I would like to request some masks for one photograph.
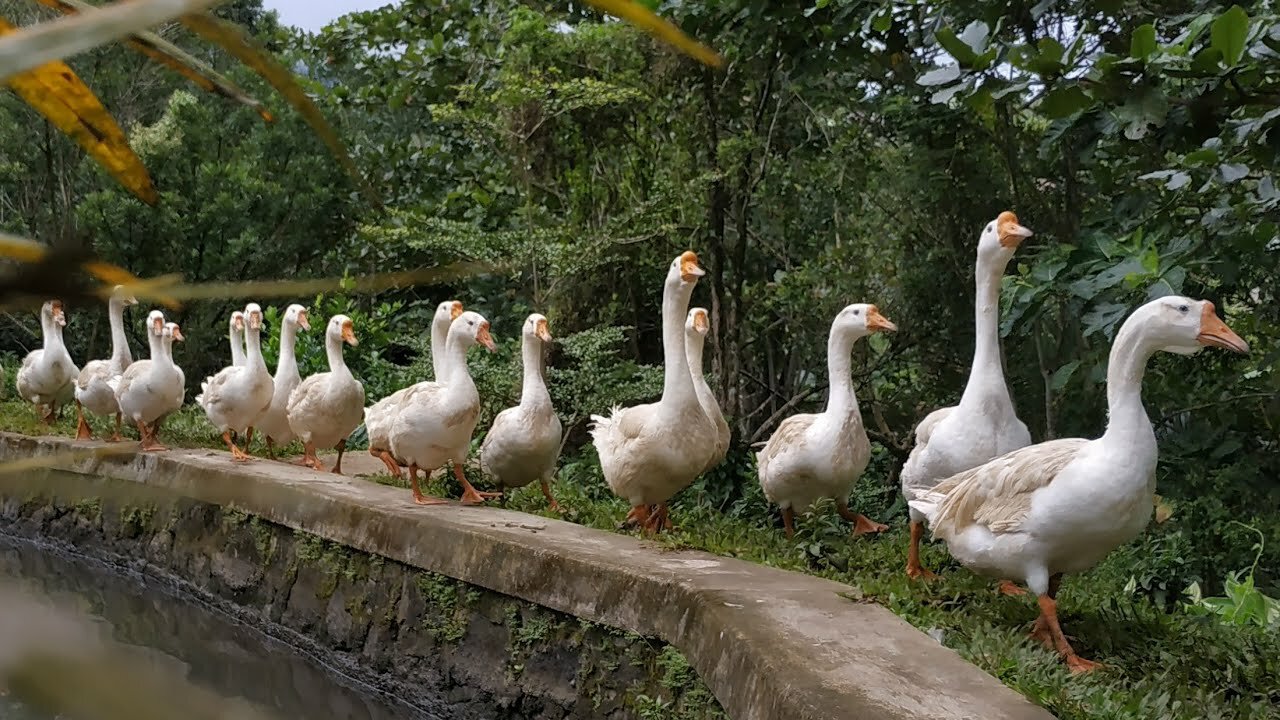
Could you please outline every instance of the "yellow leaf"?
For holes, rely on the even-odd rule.
[[[102,284],[97,290],[98,294],[105,299],[116,285],[132,286],[136,284],[144,284],[152,281],[143,281],[125,269],[102,261],[92,260],[82,264],[82,268]],[[0,257],[23,263],[32,264],[39,263],[47,258],[50,250],[48,246],[28,239],[6,234],[0,232]],[[180,307],[178,301],[170,295],[158,291],[150,297],[170,308]],[[54,295],[60,294],[60,290],[52,289]],[[173,282],[167,275],[166,282]],[[74,282],[74,278],[67,277],[69,281]]]
[[[64,62],[54,61],[9,78],[6,84],[23,100],[76,142],[132,193],[147,204],[158,202],[158,195],[146,169],[130,147],[124,134],[94,94]],[[6,21],[0,19],[0,37],[17,31]]]
[[[226,0],[128,0],[74,15],[33,25],[0,40],[0,81],[56,60],[61,60],[131,34],[172,20],[186,13],[197,12]]]
[[[211,42],[215,43],[256,72],[277,90],[301,115],[355,182],[370,203],[379,209],[383,206],[375,191],[356,166],[336,132],[307,93],[296,81],[293,74],[253,41],[238,25],[201,13],[183,16],[181,20],[189,29]]]
[[[699,43],[688,36],[673,24],[632,0],[586,0],[589,4],[600,10],[619,17],[703,63],[716,68],[722,67],[724,61],[715,51]]]
[[[274,117],[259,101],[251,97],[234,83],[205,63],[150,31],[138,31],[127,38],[125,42],[128,46],[176,72],[203,90],[232,100],[252,108],[267,122],[272,122]],[[36,0],[42,4],[65,14],[73,14],[82,11],[92,11],[98,9],[80,0]]]
[[[1168,520],[1173,515],[1173,509],[1171,505],[1163,500],[1160,495],[1154,495],[1155,511],[1155,523],[1162,524]]]

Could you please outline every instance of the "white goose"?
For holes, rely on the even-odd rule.
[[[422,382],[410,387],[404,396],[389,433],[391,453],[407,462],[414,501],[418,504],[429,505],[445,503],[443,499],[429,498],[420,492],[417,473],[421,469],[428,473],[451,462],[455,476],[463,488],[462,503],[478,504],[501,493],[478,493],[465,477],[462,467],[470,447],[471,438],[479,417],[480,405],[478,392],[466,365],[466,351],[478,342],[492,352],[496,348],[489,332],[489,322],[477,312],[466,311],[452,322],[445,345],[443,370],[446,382]]]
[[[549,490],[549,481],[554,477],[562,436],[562,425],[555,413],[543,375],[543,344],[552,342],[546,317],[536,313],[529,315],[522,330],[523,385],[519,404],[498,413],[479,450],[481,468],[504,488],[523,487],[536,480],[540,482],[541,490],[553,511],[561,509]]]
[[[231,313],[228,322],[228,337],[231,355],[231,366],[239,367],[245,364],[246,356],[244,333],[245,329],[245,321],[244,314],[240,309]]]
[[[87,440],[92,438],[91,429],[84,415],[85,408],[92,414],[102,416],[115,416],[114,431],[109,440],[116,443],[121,440],[122,416],[113,386],[132,362],[132,357],[124,327],[123,315],[126,307],[137,304],[137,300],[121,286],[116,286],[110,296],[108,306],[112,345],[112,354],[110,359],[89,361],[80,372],[76,382],[75,393],[78,416],[77,440]]]
[[[612,491],[632,505],[624,524],[638,524],[648,531],[656,532],[669,527],[667,501],[701,474],[715,450],[716,440],[715,427],[703,411],[694,388],[685,351],[684,321],[692,292],[699,277],[705,274],[692,251],[687,251],[672,261],[664,285],[662,305],[662,323],[664,366],[663,394],[659,402],[623,409],[615,406],[608,417],[593,415],[592,439],[599,456],[605,479]],[[651,514],[650,505],[658,505]]]
[[[712,469],[723,461],[726,456],[731,437],[730,430],[716,399],[704,376],[703,369],[703,351],[706,337],[710,328],[707,309],[696,307],[690,310],[685,324],[686,350],[686,357],[697,396],[703,411],[714,424],[716,429],[716,440],[715,451],[704,468],[703,473]]]
[[[821,497],[835,498],[840,515],[854,524],[854,535],[884,531],[888,528],[848,509],[847,498],[867,466],[871,449],[850,377],[851,350],[857,340],[877,331],[895,331],[897,326],[882,316],[875,305],[854,304],[843,308],[832,323],[828,340],[829,399],[823,413],[794,415],[783,421],[757,456],[759,481],[766,497],[781,507],[787,538],[793,537],[794,511],[804,511]]]
[[[260,335],[263,324],[262,309],[255,303],[249,303],[244,310],[245,323],[246,357],[243,365],[227,367],[203,382],[201,394],[195,400],[204,409],[209,420],[221,434],[235,461],[246,461],[252,458],[234,443],[231,431],[244,434],[246,448],[251,443],[253,424],[270,407],[273,397],[273,381],[261,353]]]
[[[50,423],[61,406],[72,400],[79,369],[72,360],[63,342],[63,329],[67,320],[60,300],[51,300],[43,303],[40,313],[43,348],[32,351],[26,356],[16,376],[16,389],[21,398],[34,405],[41,414],[43,422]]]
[[[152,310],[147,320],[147,334],[150,358],[132,363],[119,378],[114,389],[122,414],[137,426],[144,451],[166,450],[158,441],[158,421],[180,408],[185,393],[183,372],[174,364],[172,357],[172,341],[183,339],[177,325],[166,325],[162,311]]]
[[[313,375],[305,379],[291,394],[287,407],[287,416],[292,432],[304,442],[305,453],[301,463],[318,470],[324,469],[317,456],[317,448],[337,448],[338,454],[332,473],[341,474],[341,461],[347,438],[360,423],[363,415],[365,396],[363,386],[353,375],[343,359],[343,342],[355,347],[357,343],[351,319],[344,315],[334,315],[327,324],[325,342],[329,371]]]
[[[930,488],[945,478],[1030,443],[1030,435],[1025,425],[1017,418],[1004,377],[999,342],[999,300],[1001,279],[1007,264],[1022,241],[1033,233],[1020,224],[1014,212],[1005,211],[985,227],[979,240],[975,273],[975,348],[970,375],[959,405],[933,411],[921,421],[915,431],[915,446],[901,472],[902,493],[909,500],[916,491]],[[919,544],[923,531],[922,516],[913,508],[910,512],[910,541],[906,573],[910,578],[933,578],[934,574],[920,565]],[[1001,587],[1006,593],[1017,594],[1018,590],[1006,582]]]
[[[1055,598],[1062,574],[1081,572],[1093,566],[1115,548],[1138,537],[1153,514],[1157,450],[1156,437],[1141,400],[1141,385],[1146,363],[1158,350],[1191,355],[1207,344],[1245,354],[1249,346],[1216,316],[1213,303],[1172,296],[1149,302],[1134,312],[1121,327],[1111,348],[1107,378],[1108,423],[1104,435],[1097,440],[1059,439],[1019,449],[949,478],[909,500],[912,508],[927,518],[933,535],[946,541],[951,554],[966,567],[985,575],[1022,579],[1037,596],[1041,612],[1032,635],[1057,651],[1074,672],[1091,670],[1097,665],[1076,655],[1059,626]]]
[[[400,404],[410,387],[395,392],[366,409],[364,421],[368,438],[369,453],[383,461],[391,475],[402,479],[401,462],[391,454],[389,436]],[[452,322],[464,311],[463,304],[455,299],[439,303],[431,324],[431,357],[433,368],[433,380],[443,383],[446,379],[445,345]]]
[[[295,350],[298,330],[310,330],[307,310],[299,304],[291,304],[286,310],[281,321],[279,352],[276,371],[273,377],[273,396],[267,411],[253,423],[264,434],[270,458],[275,459],[274,448],[275,444],[286,445],[295,438],[288,421],[287,408],[291,393],[301,382]]]

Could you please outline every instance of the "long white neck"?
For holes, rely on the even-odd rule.
[[[1125,445],[1141,442],[1154,444],[1154,433],[1141,399],[1141,387],[1146,364],[1155,350],[1143,337],[1140,326],[1127,322],[1120,330],[1110,352],[1107,377],[1108,422],[1104,438],[1108,443],[1113,442]]]
[[[169,336],[163,336],[159,338],[159,352],[156,364],[159,367],[166,369],[171,369],[175,367],[172,350],[173,346],[173,338]]]
[[[256,369],[260,369],[263,373],[267,372],[266,364],[261,352],[260,337],[260,329],[255,329],[246,327],[245,337],[246,345],[246,364]]]
[[[446,389],[446,394],[451,396],[464,393],[469,394],[477,392],[474,382],[470,375],[466,360],[466,354],[469,346],[465,341],[465,335],[458,333],[450,333],[447,338],[444,351],[444,373],[449,379],[445,385]]]
[[[345,362],[342,349],[343,340],[340,334],[330,332],[326,336],[326,354],[329,368],[331,372],[350,374],[350,371]]]
[[[662,307],[662,330],[664,357],[664,382],[662,400],[663,405],[697,402],[685,350],[684,324],[693,285],[680,282],[679,276],[668,279],[664,287]]]
[[[246,359],[245,345],[242,331],[238,332],[233,326],[229,328],[229,340],[233,366],[243,365]]]
[[[839,418],[845,417],[859,411],[859,406],[853,389],[851,377],[851,354],[853,345],[857,338],[853,333],[840,330],[834,324],[829,334],[828,349],[829,396],[826,414]]]
[[[121,369],[132,363],[132,357],[124,327],[123,316],[125,306],[123,302],[113,298],[109,301],[109,320],[112,342],[112,351],[111,362],[112,366]]]
[[[148,357],[154,362],[160,361],[163,354],[162,336],[156,334],[148,330],[147,335],[149,353]]]
[[[450,317],[434,318],[431,328],[431,352],[434,381],[444,383],[447,379],[447,373],[449,366],[445,358],[449,332],[452,322]]]
[[[975,268],[975,348],[970,375],[960,402],[962,408],[988,404],[993,398],[1001,400],[1008,405],[1012,405],[1003,373],[999,342],[999,302],[1001,281],[1005,264],[983,259],[980,255]]]
[[[543,364],[542,341],[535,336],[524,335],[522,339],[522,359],[523,371],[522,390],[520,402],[521,406],[530,407],[548,406],[552,403],[543,375]]]
[[[276,376],[283,377],[287,374],[296,373],[297,369],[296,353],[295,348],[298,325],[282,319],[279,350],[279,356],[277,361]]]
[[[63,347],[62,331],[62,327],[51,317],[46,320],[42,312],[43,346],[45,351],[57,350]]]

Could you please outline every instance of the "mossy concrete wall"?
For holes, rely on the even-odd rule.
[[[96,477],[111,478],[189,498],[223,518],[246,518],[236,551],[218,553],[219,544],[209,541],[187,561],[188,574],[198,562],[230,593],[244,593],[284,621],[290,605],[262,588],[265,576],[243,559],[288,545],[284,528],[316,536],[336,545],[296,536],[286,555],[304,560],[295,568],[326,616],[321,636],[353,653],[357,638],[339,631],[347,617],[373,635],[376,617],[386,617],[388,594],[424,598],[404,616],[426,618],[422,637],[436,642],[473,632],[478,620],[499,629],[490,645],[508,651],[525,624],[506,626],[509,598],[521,599],[564,626],[568,616],[668,642],[686,657],[730,717],[745,720],[809,720],[845,718],[1037,718],[1051,716],[883,608],[849,600],[850,586],[699,552],[668,552],[632,538],[492,507],[414,506],[407,491],[275,463],[233,464],[225,453],[202,450],[67,457],[68,450],[94,447],[65,440],[0,434],[0,461],[57,455],[51,465],[81,476],[77,481],[90,486]],[[451,667],[459,673],[489,673],[486,684],[508,676],[508,663],[461,655]],[[306,557],[348,556],[355,551],[384,558],[376,576],[342,561],[307,563]],[[652,705],[627,711],[625,699],[616,710],[663,718],[677,716],[644,692]],[[681,675],[676,653],[658,651],[675,673],[650,673],[650,678],[691,691],[665,675]],[[587,690],[574,689],[575,700],[556,706],[575,714],[596,701]],[[270,543],[254,535],[254,523],[272,526]],[[357,585],[372,595],[348,608]],[[445,596],[452,596],[456,615],[439,609]],[[517,661],[521,677],[540,673]],[[428,571],[427,582],[406,579],[418,571]],[[391,657],[410,648],[390,642]],[[450,623],[465,613],[466,631]],[[480,603],[483,588],[499,598]],[[607,674],[616,657],[598,662]],[[315,608],[297,617],[319,617]],[[436,598],[430,612],[425,598]]]

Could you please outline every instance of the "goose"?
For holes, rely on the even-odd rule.
[[[287,406],[287,416],[290,427],[295,436],[304,442],[305,453],[301,463],[317,470],[324,469],[317,456],[317,448],[337,448],[338,454],[332,473],[341,474],[341,462],[347,438],[360,423],[363,415],[365,396],[363,386],[353,375],[343,359],[343,342],[354,347],[358,344],[350,317],[339,314],[330,319],[326,328],[325,343],[329,371],[312,375],[301,382],[291,394]]]
[[[690,309],[686,323],[686,357],[697,396],[703,411],[714,424],[716,429],[716,438],[715,451],[703,471],[703,474],[721,463],[726,456],[730,441],[730,430],[716,399],[704,376],[703,369],[703,351],[705,340],[710,328],[708,311],[700,306]]]
[[[550,492],[549,481],[554,477],[562,436],[562,428],[553,406],[543,375],[543,345],[552,342],[547,320],[543,315],[535,313],[528,316],[522,330],[522,348],[523,382],[519,404],[498,413],[479,450],[481,468],[504,488],[524,487],[535,480],[540,482],[541,490],[553,510],[560,511],[560,507]]]
[[[36,407],[44,423],[50,424],[62,406],[73,399],[76,379],[80,371],[71,358],[63,340],[63,329],[67,320],[60,300],[50,300],[43,303],[40,313],[43,347],[32,351],[26,356],[16,376],[16,388],[19,396]]]
[[[667,503],[677,492],[687,486],[703,471],[715,451],[716,439],[715,428],[699,404],[685,352],[684,322],[692,292],[699,278],[705,274],[694,252],[686,251],[672,261],[664,285],[662,305],[662,323],[664,366],[663,394],[658,402],[624,409],[614,406],[609,416],[592,415],[591,437],[599,455],[604,478],[612,491],[632,506],[623,525],[640,525],[645,531],[656,532],[670,528]]]
[[[369,453],[383,461],[391,475],[402,479],[401,462],[390,453],[389,434],[401,401],[410,388],[404,388],[384,398],[365,410],[365,423],[368,439]],[[433,318],[431,329],[431,357],[435,382],[444,382],[446,378],[445,346],[451,324],[464,310],[463,304],[455,299],[439,303]]]
[[[245,364],[226,367],[213,376],[207,378],[201,385],[202,392],[195,400],[204,410],[209,420],[221,434],[235,461],[246,461],[252,458],[232,440],[231,432],[244,433],[246,448],[251,443],[254,422],[270,407],[273,397],[273,381],[261,353],[260,335],[263,324],[263,312],[257,303],[249,303],[244,310],[246,351]]]
[[[78,417],[77,440],[87,440],[92,438],[91,429],[84,415],[85,408],[94,415],[115,417],[114,431],[108,440],[115,442],[122,440],[121,431],[122,417],[112,384],[112,379],[118,379],[133,361],[124,326],[123,314],[126,307],[137,304],[137,300],[121,286],[116,285],[108,301],[108,312],[112,343],[112,354],[109,359],[89,361],[79,373],[74,390]]]
[[[1040,613],[1031,635],[1058,653],[1073,672],[1092,671],[1098,664],[1079,657],[1063,635],[1056,612],[1056,595],[1063,575],[1090,569],[1115,548],[1140,536],[1153,514],[1158,442],[1140,396],[1146,362],[1158,351],[1190,355],[1207,345],[1247,354],[1249,346],[1217,316],[1212,302],[1168,295],[1140,306],[1122,325],[1111,347],[1106,381],[1108,417],[1105,433],[1099,439],[1056,439],[1015,450],[915,493],[908,504],[927,519],[933,535],[945,541],[952,556],[974,572],[1004,578],[1020,578],[1037,597]]]
[[[915,431],[915,445],[902,469],[900,478],[904,496],[909,499],[918,490],[930,488],[944,478],[971,468],[1012,450],[1028,445],[1032,440],[1025,424],[1018,419],[1004,378],[999,343],[999,300],[1001,281],[1005,268],[1019,246],[1032,232],[1021,225],[1013,212],[1005,211],[985,226],[979,239],[975,272],[975,347],[970,375],[958,405],[935,410],[921,421]],[[936,576],[919,563],[919,545],[923,530],[923,516],[910,509],[910,536],[906,574],[912,578],[930,579]],[[1017,594],[1020,590],[1005,581],[1000,588],[1007,594]]]
[[[245,330],[245,319],[244,314],[240,309],[231,313],[228,323],[228,337],[231,354],[231,365],[236,367],[244,365],[246,360],[246,355],[244,334]]]
[[[269,457],[275,460],[274,445],[286,445],[295,438],[288,421],[287,408],[291,393],[301,382],[295,350],[298,329],[310,330],[307,310],[300,304],[291,304],[286,310],[281,321],[279,352],[276,371],[273,377],[273,393],[271,402],[266,412],[253,423],[265,436]]]
[[[154,310],[149,313],[146,327],[150,358],[133,362],[115,382],[115,394],[122,414],[138,428],[143,450],[156,451],[168,449],[158,442],[158,423],[164,417],[180,408],[184,397],[184,374],[174,363],[172,357],[172,341],[183,339],[178,325],[166,324],[162,311]]]
[[[848,509],[847,498],[868,464],[871,449],[850,377],[850,355],[857,339],[879,331],[896,331],[896,325],[883,316],[874,304],[851,304],[840,311],[832,323],[827,344],[829,387],[828,407],[821,413],[792,415],[780,424],[757,457],[759,482],[767,499],[781,507],[787,538],[793,537],[794,512],[808,509],[818,498],[829,497],[835,499],[840,516],[852,522],[854,535],[884,531],[888,528]]]
[[[444,354],[446,382],[423,382],[412,386],[404,396],[389,433],[391,453],[407,463],[414,502],[421,505],[441,504],[448,501],[423,495],[418,484],[418,470],[430,472],[451,462],[455,476],[463,488],[462,503],[481,505],[486,497],[497,497],[500,493],[478,493],[467,479],[462,469],[479,416],[480,406],[479,395],[466,365],[466,351],[478,342],[491,352],[496,349],[489,330],[489,323],[480,313],[465,311],[452,322],[447,337]]]

